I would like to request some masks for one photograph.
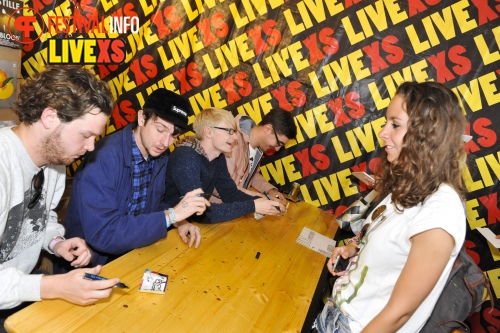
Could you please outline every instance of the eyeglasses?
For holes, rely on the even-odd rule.
[[[226,131],[230,134],[228,135],[233,135],[235,132],[235,130],[231,128],[226,128],[213,126],[212,128],[214,128]]]
[[[285,144],[284,143],[280,141],[274,128],[273,126],[273,131],[277,142],[277,146],[275,147],[283,147]]]
[[[368,231],[370,230],[370,225],[372,225],[382,214],[386,209],[386,205],[382,205],[380,206],[372,212],[372,222],[370,223],[365,224],[359,233],[359,239],[361,240],[366,236]],[[376,226],[384,221],[386,217],[382,216],[379,222],[376,224],[374,226],[371,230],[373,230]]]
[[[40,170],[37,174],[33,176],[31,186],[31,191],[32,195],[30,201],[28,205],[28,209],[32,209],[40,199],[43,187],[44,181],[44,171],[45,170],[41,169]]]

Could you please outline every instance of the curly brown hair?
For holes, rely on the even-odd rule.
[[[445,183],[453,187],[464,200],[466,191],[461,175],[461,171],[466,161],[466,154],[462,137],[465,130],[466,121],[457,97],[450,89],[439,83],[433,82],[418,83],[414,82],[404,82],[397,90],[396,95],[403,97],[405,110],[408,115],[407,131],[403,140],[403,147],[397,159],[391,162],[387,160],[386,152],[379,167],[378,178],[374,188],[382,194],[392,194],[392,199],[398,209],[409,208],[424,202],[426,198],[437,190],[441,184]]]
[[[113,106],[113,98],[110,90],[106,82],[99,80],[88,70],[80,66],[70,65],[59,65],[57,66],[47,66],[43,72],[38,73],[32,78],[27,80],[21,85],[18,100],[14,105],[14,110],[22,123],[33,124],[39,120],[43,112],[47,107],[51,107],[56,110],[61,121],[67,123],[83,116],[94,108],[100,109],[100,111],[109,116],[111,114]]]

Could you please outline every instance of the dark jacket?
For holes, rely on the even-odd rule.
[[[155,159],[153,173],[150,186],[147,193],[148,198],[145,213],[137,216],[127,216],[128,204],[133,193],[132,184],[132,135],[133,123],[123,129],[104,138],[97,143],[94,151],[87,157],[77,171],[74,180],[65,222],[66,232],[66,237],[80,237],[85,239],[87,243],[95,252],[90,265],[105,264],[110,256],[115,257],[123,254],[133,249],[149,245],[165,237],[167,233],[167,229],[165,215],[163,210],[167,208],[162,202],[165,189],[165,174],[168,157],[163,155]]]
[[[215,187],[224,202],[220,204],[214,203],[208,207],[203,215],[199,216],[193,215],[192,220],[204,223],[211,223],[222,222],[232,220],[244,215],[255,212],[255,206],[254,201],[256,197],[249,196],[238,189],[235,183],[231,178],[228,171],[225,156],[222,154],[213,160],[209,161],[200,145],[198,140],[191,137],[187,137],[180,142],[170,156],[169,164],[167,170],[165,201],[170,205],[175,205],[181,200],[178,198],[195,189],[200,188],[206,193],[212,193]]]

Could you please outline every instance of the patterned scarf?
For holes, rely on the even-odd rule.
[[[187,136],[175,144],[176,147],[180,147],[182,146],[186,147],[190,147],[192,148],[199,154],[206,157],[208,160],[208,157],[206,153],[201,145],[201,141],[196,138],[195,136]]]

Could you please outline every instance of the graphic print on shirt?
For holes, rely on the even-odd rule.
[[[343,276],[339,276],[335,282],[332,293],[336,305],[340,308],[344,302],[350,303],[355,296],[356,296],[359,289],[363,284],[366,276],[368,272],[368,266],[364,266],[362,269],[359,282],[356,285],[352,286],[353,292],[348,298],[342,298],[341,292],[348,288],[348,286],[352,283],[349,278],[349,273]],[[346,272],[349,272],[357,268],[358,257],[362,250],[359,253],[349,259],[349,263],[346,269]]]
[[[368,243],[370,238],[370,233],[372,232],[391,216],[398,213],[392,208],[394,206],[389,206],[389,213],[385,204],[380,204],[371,214],[370,222],[365,223],[359,235],[360,238],[358,248],[358,253],[349,259],[350,261],[345,271],[349,273],[358,268],[358,259],[365,247]],[[348,304],[355,298],[359,289],[363,284],[367,274],[369,266],[365,265],[361,269],[359,280],[354,286],[350,279],[350,274],[347,274],[338,278],[335,282],[332,293],[332,297],[335,299],[335,303],[339,308],[344,302]],[[347,289],[351,289],[352,293],[348,296],[346,292]],[[366,227],[365,231],[362,230]]]
[[[28,209],[28,204],[31,198],[31,190],[27,190],[24,194],[23,202],[16,205],[9,210],[6,226],[0,240],[0,264],[13,258],[18,254],[29,248],[39,241],[40,237],[40,233],[44,233],[47,222],[45,204],[45,189],[43,189],[40,198],[36,204],[32,209]]]

